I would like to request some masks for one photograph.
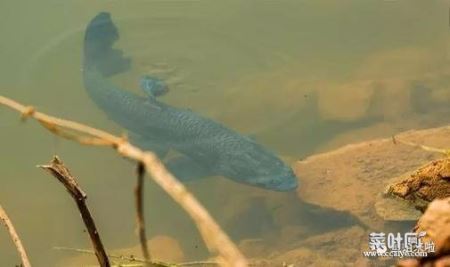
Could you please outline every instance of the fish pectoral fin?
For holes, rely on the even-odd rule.
[[[185,156],[179,156],[169,160],[165,164],[168,169],[176,178],[182,182],[187,182],[201,179],[210,176],[215,175],[211,171],[205,168],[190,158]]]

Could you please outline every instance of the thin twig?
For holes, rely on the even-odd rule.
[[[204,265],[217,266],[218,264],[218,263],[214,261],[193,261],[191,262],[187,262],[179,263],[178,266],[200,266],[198,265],[203,266],[201,265],[206,266]]]
[[[143,256],[148,261],[152,260],[151,259],[149,251],[147,244],[147,240],[145,226],[145,220],[143,208],[143,198],[144,182],[145,166],[140,162],[138,162],[136,170],[137,179],[137,183],[134,191],[135,197],[135,201],[137,217],[137,229],[140,243]],[[149,263],[148,266],[152,266]]]
[[[443,154],[444,155],[448,157],[450,157],[450,149],[442,149],[428,146],[411,142],[399,139],[394,136],[392,136],[393,143],[395,144],[399,143],[410,146],[415,147],[422,149],[426,151]]]
[[[79,186],[74,176],[72,176],[69,170],[64,165],[62,161],[56,156],[52,160],[49,165],[45,165],[37,166],[47,171],[61,182],[69,193],[76,203],[88,232],[97,258],[101,267],[110,267],[110,263],[99,235],[94,221],[88,208],[85,201],[86,201],[87,196]]]
[[[110,267],[119,266],[146,266],[143,264],[149,263],[154,265],[157,267],[180,267],[201,266],[219,266],[220,264],[216,261],[207,261],[209,260],[201,261],[193,261],[177,263],[164,262],[155,260],[148,261],[142,258],[137,257],[133,256],[129,256],[113,254],[107,254],[110,259],[115,259],[125,261],[131,263],[131,264],[125,264],[113,265]],[[91,250],[75,248],[65,247],[53,247],[53,249],[71,251],[79,253],[94,255],[96,253]],[[249,266],[255,267],[259,265],[258,263],[249,263]],[[136,265],[131,265],[133,263]]]
[[[42,124],[52,125],[57,128],[66,129],[89,135],[94,140],[99,142],[91,142],[90,145],[107,145],[111,146],[117,150],[119,154],[144,164],[146,171],[153,180],[169,194],[190,216],[194,221],[202,236],[208,248],[212,251],[217,251],[220,256],[220,261],[223,266],[243,267],[248,266],[247,261],[235,245],[223,231],[206,210],[197,200],[165,167],[155,154],[148,151],[143,151],[127,142],[126,139],[115,136],[111,134],[76,122],[60,119],[37,111],[31,107],[23,105],[11,99],[0,96],[0,104],[4,105],[21,113],[24,118],[31,117],[37,120]],[[81,140],[75,137],[69,139],[83,143],[86,139]],[[57,135],[58,133],[53,131]]]
[[[2,223],[6,228],[9,233],[11,238],[14,243],[19,254],[22,262],[23,267],[31,267],[31,265],[25,249],[20,238],[19,237],[11,221],[6,212],[2,207],[0,204],[0,220]]]
[[[133,262],[146,263],[150,263],[159,264],[159,266],[164,267],[168,267],[171,265],[162,262],[154,261],[148,261],[142,258],[137,257],[133,256],[129,256],[112,254],[108,253],[107,256],[112,259],[116,259],[124,261]],[[63,250],[76,252],[86,254],[90,254],[92,255],[96,253],[92,250],[75,248],[65,247],[53,247],[53,249],[59,250]]]

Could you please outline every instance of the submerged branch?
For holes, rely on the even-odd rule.
[[[45,165],[37,166],[47,171],[61,182],[66,189],[69,193],[76,203],[84,223],[86,227],[90,237],[91,241],[95,251],[95,254],[99,262],[101,267],[109,267],[111,266],[100,237],[96,227],[95,223],[87,206],[85,201],[86,201],[87,196],[82,190],[79,186],[74,176],[73,177],[67,168],[59,158],[56,155],[52,160],[49,165]]]
[[[22,262],[22,266],[25,267],[31,267],[31,265],[25,249],[20,238],[19,237],[11,221],[6,212],[2,207],[0,204],[0,220],[7,230],[8,231],[11,238],[14,243],[19,254]]]
[[[168,263],[155,260],[147,260],[142,258],[131,256],[120,255],[112,254],[107,254],[108,258],[115,259],[125,261],[133,264],[133,266],[145,266],[145,264],[151,264],[156,267],[174,267],[197,266],[216,266],[219,264],[214,261],[197,261],[177,263]],[[65,247],[54,247],[54,249],[61,250],[72,251],[80,253],[93,255],[95,252],[91,250]],[[132,265],[126,264],[121,264],[118,266],[130,266]]]
[[[392,138],[394,144],[399,143],[410,146],[419,148],[429,152],[438,153],[442,154],[447,157],[450,157],[450,149],[442,149],[428,146],[411,142],[399,139],[394,136]]]
[[[147,244],[146,232],[145,227],[145,221],[143,203],[144,181],[145,170],[145,166],[140,162],[139,162],[136,169],[137,179],[137,183],[134,191],[135,197],[135,201],[137,217],[137,229],[140,243],[143,256],[144,256],[145,260],[150,261],[151,258]],[[150,266],[153,264],[148,264],[146,265]]]
[[[31,117],[37,120],[47,128],[51,126],[54,134],[76,141],[83,144],[100,145],[108,145],[116,149],[119,154],[126,157],[143,163],[146,171],[153,180],[169,194],[190,216],[194,221],[209,249],[219,253],[222,265],[226,266],[241,267],[248,266],[247,261],[235,245],[223,231],[206,210],[198,201],[165,167],[155,154],[147,151],[143,151],[127,142],[124,138],[118,137],[106,132],[75,122],[54,117],[37,111],[33,107],[26,106],[6,97],[0,96],[0,104],[20,112],[24,118]],[[81,137],[75,135],[65,136],[60,134],[59,131],[64,132],[64,130],[70,130],[86,135]]]
[[[119,255],[111,254],[107,254],[108,258],[115,259],[129,262],[133,262],[143,264],[152,264],[157,267],[171,267],[175,265],[157,261],[148,261],[148,260],[132,256]],[[76,252],[86,254],[91,254],[91,255],[95,254],[95,252],[91,250],[74,248],[64,247],[54,247],[54,249],[59,250],[73,251]]]

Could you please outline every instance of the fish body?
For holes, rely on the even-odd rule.
[[[107,113],[108,117],[137,136],[136,144],[144,149],[153,149],[163,153],[172,148],[184,156],[166,164],[180,180],[191,178],[182,176],[220,175],[238,182],[260,187],[271,190],[282,191],[294,190],[298,186],[297,178],[291,169],[271,151],[259,144],[249,137],[242,135],[218,122],[189,110],[171,106],[160,101],[150,92],[147,97],[137,95],[120,88],[109,81],[107,77],[126,71],[130,66],[131,60],[123,56],[122,51],[111,48],[119,35],[109,13],[101,12],[93,19],[86,28],[84,44],[84,58],[83,75],[85,88],[95,103]]]

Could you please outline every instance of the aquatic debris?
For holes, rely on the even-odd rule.
[[[152,257],[152,261],[139,256],[141,253],[141,244],[138,244],[132,247],[110,250],[108,252],[108,257],[117,264],[123,264],[125,267],[128,264],[134,264],[137,266],[149,266],[145,264],[152,263],[151,267],[178,267],[187,263],[185,259],[185,254],[177,240],[171,236],[163,235],[157,235],[147,241],[147,246]],[[53,249],[61,251],[73,252],[74,257],[64,257],[57,266],[75,267],[84,266],[91,266],[95,264],[95,261],[93,256],[95,252],[91,250],[65,247],[54,247]],[[203,266],[202,263],[205,263],[205,265],[218,266],[218,263],[214,261],[198,261],[199,265],[192,264],[192,266]]]

